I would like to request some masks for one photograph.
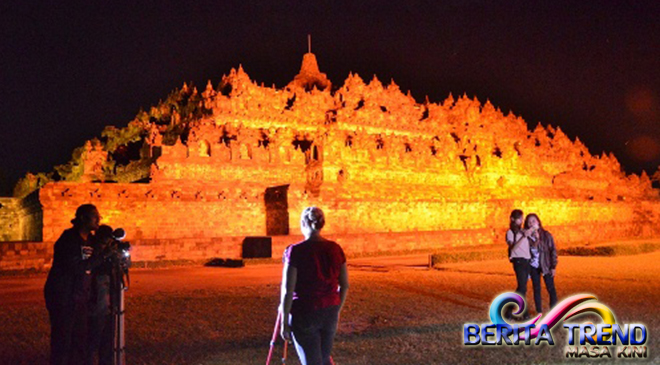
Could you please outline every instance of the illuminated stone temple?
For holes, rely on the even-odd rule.
[[[145,261],[243,257],[249,240],[271,240],[273,256],[278,257],[285,246],[299,239],[299,214],[305,206],[317,205],[327,213],[325,234],[341,243],[349,254],[383,251],[406,251],[446,247],[502,243],[510,211],[515,208],[538,213],[546,226],[555,234],[558,244],[660,236],[658,193],[646,175],[626,175],[613,154],[593,156],[579,140],[572,141],[558,128],[539,125],[530,132],[524,119],[469,97],[449,97],[441,103],[418,102],[392,82],[385,86],[375,77],[369,83],[351,73],[341,86],[335,86],[319,69],[314,54],[306,53],[299,74],[284,88],[266,87],[251,80],[243,68],[233,69],[215,88],[210,82],[202,92],[185,84],[157,106],[142,112],[124,128],[107,127],[98,139],[88,141],[74,151],[72,160],[49,173],[29,174],[16,185],[14,197],[0,199],[0,240],[13,243],[1,243],[0,270],[48,265],[53,243],[70,222],[77,205],[90,202],[99,206],[104,223],[125,228],[134,247],[134,260]]]

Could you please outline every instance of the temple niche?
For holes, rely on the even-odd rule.
[[[647,176],[625,175],[613,154],[592,155],[578,137],[573,141],[558,127],[538,124],[532,131],[521,117],[501,111],[489,101],[450,95],[441,102],[417,101],[392,81],[385,84],[375,76],[368,82],[353,72],[337,87],[320,71],[315,54],[305,53],[300,71],[285,88],[267,87],[253,82],[243,68],[233,69],[214,87],[210,80],[201,94],[193,85],[184,85],[148,111],[142,111],[124,128],[107,127],[99,138],[74,151],[72,161],[56,168],[56,173],[29,176],[16,187],[17,200],[38,189],[45,220],[65,205],[68,210],[77,203],[94,202],[113,223],[126,226],[145,242],[194,239],[215,242],[223,237],[278,236],[298,233],[300,210],[312,204],[322,207],[328,216],[326,233],[345,243],[349,252],[428,248],[437,246],[494,243],[508,222],[509,210],[516,208],[537,212],[563,242],[657,234],[658,196]],[[51,219],[44,227],[44,241],[52,240],[68,222]],[[360,235],[381,235],[371,244]],[[410,239],[412,231],[425,239]],[[240,250],[230,249],[231,255],[240,256]],[[644,214],[646,224],[637,219]],[[160,217],[154,222],[145,217]]]

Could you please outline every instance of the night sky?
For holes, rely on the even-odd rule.
[[[241,64],[253,80],[282,88],[294,77],[307,50],[307,34],[312,34],[312,50],[317,56],[320,67],[336,85],[341,85],[351,70],[369,81],[375,73],[384,84],[392,80],[421,102],[427,94],[432,102],[443,101],[449,94],[474,96],[523,117],[532,129],[538,122],[559,126],[573,139],[578,135],[593,154],[613,151],[627,172],[655,172],[660,162],[660,1],[541,1],[402,1],[397,5],[379,1],[240,2],[218,1],[125,1],[43,2],[11,0],[0,4],[0,195],[7,195],[18,178],[29,172],[45,172],[69,160],[73,149],[100,134],[105,125],[125,126],[141,108],[147,109],[187,81],[203,89],[209,78],[216,86],[224,73]]]

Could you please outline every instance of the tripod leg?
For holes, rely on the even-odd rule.
[[[111,299],[113,322],[113,365],[125,365],[125,349],[124,326],[124,295],[125,287],[123,283],[121,270],[116,263],[113,272],[111,287],[112,288]]]
[[[125,313],[124,300],[124,290],[123,285],[120,285],[119,302],[118,325],[119,325],[118,336],[119,348],[118,356],[119,358],[118,365],[125,365],[125,334],[124,317]]]
[[[120,359],[118,355],[120,346],[119,335],[120,326],[119,323],[119,295],[118,291],[121,290],[117,281],[117,275],[116,268],[113,268],[113,272],[111,286],[111,297],[112,315],[113,323],[112,321],[113,331],[113,349],[112,364],[116,365],[120,364]]]

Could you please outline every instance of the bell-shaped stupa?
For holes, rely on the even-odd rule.
[[[332,84],[325,73],[321,73],[315,56],[311,51],[311,46],[308,46],[308,52],[303,57],[303,61],[299,72],[291,82],[286,86],[290,88],[302,88],[308,91],[313,89],[315,87],[320,90],[329,89]]]

